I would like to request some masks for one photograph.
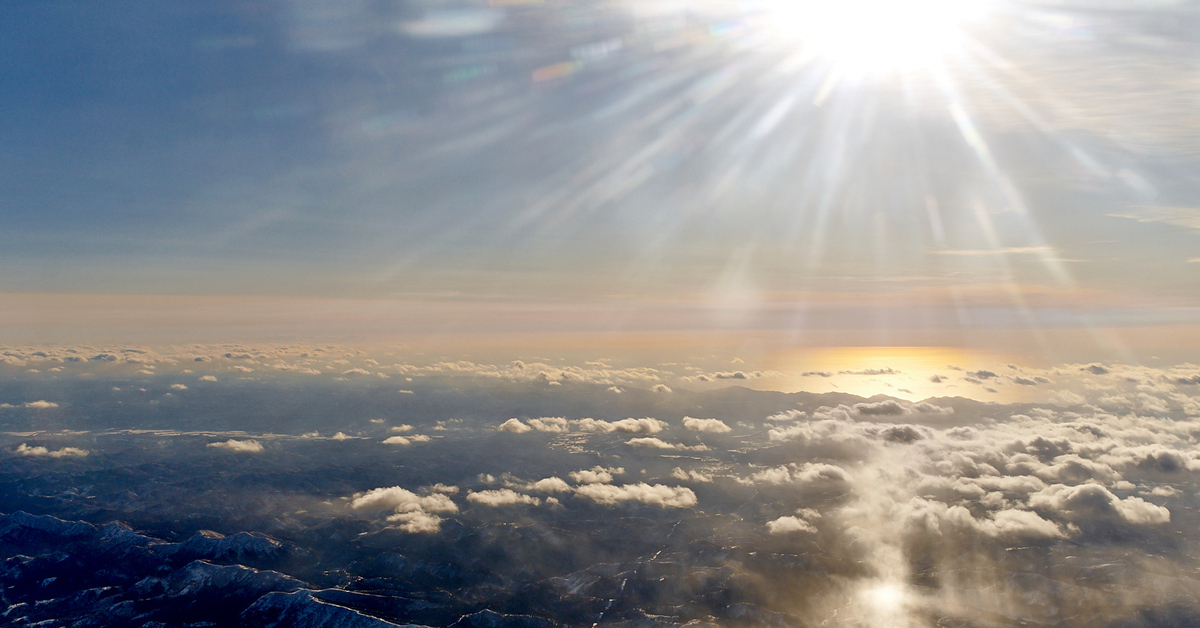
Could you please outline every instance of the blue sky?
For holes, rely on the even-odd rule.
[[[37,293],[375,300],[396,306],[449,301],[465,329],[485,330],[499,303],[541,311],[526,324],[584,331],[672,329],[681,315],[687,329],[801,332],[822,316],[845,322],[847,344],[904,342],[945,329],[1022,328],[1035,338],[1068,330],[1197,327],[1200,212],[1197,46],[1195,2],[988,3],[970,21],[952,22],[916,0],[905,14],[932,41],[951,31],[960,37],[910,68],[891,65],[916,40],[890,30],[881,5],[865,2],[836,47],[815,40],[806,24],[840,24],[820,10],[796,17],[779,3],[687,2],[613,3],[309,2],[21,4],[0,24],[0,187],[0,291],[9,293],[8,324],[40,306]],[[584,324],[554,308],[617,312]],[[83,320],[33,332],[48,341]],[[1125,343],[1089,341],[1102,353]]]

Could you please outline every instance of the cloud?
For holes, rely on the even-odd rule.
[[[429,436],[421,435],[403,436],[397,435],[389,437],[382,441],[382,444],[391,445],[407,446],[419,442],[427,442],[431,440]]]
[[[890,367],[886,367],[881,369],[866,369],[854,371],[848,370],[839,371],[839,374],[846,375],[862,375],[867,376],[890,375],[900,374],[903,373]]]
[[[39,401],[27,402],[21,405],[26,408],[37,409],[45,409],[58,408],[59,404],[54,402],[50,402],[43,400],[37,400]]]
[[[401,424],[403,425],[389,427],[389,432],[396,433],[404,433],[412,431],[414,429],[412,425],[406,424]]]
[[[1155,222],[1167,224],[1193,230],[1200,230],[1200,208],[1177,206],[1136,206],[1125,211],[1110,213],[1109,216],[1129,219],[1144,223]]]
[[[510,489],[505,488],[468,493],[466,499],[474,503],[492,507],[521,504],[534,505],[539,505],[542,501],[538,498],[519,493]]]
[[[1107,374],[1111,371],[1106,366],[1096,363],[1098,364],[1093,364],[1082,367],[1078,370],[1088,372],[1095,375],[1102,375]]]
[[[355,494],[350,505],[352,509],[389,508],[394,509],[394,514],[387,517],[387,521],[398,524],[399,529],[412,533],[430,533],[439,531],[442,519],[439,515],[459,512],[457,506],[445,493],[435,493],[424,496],[420,496],[399,486],[392,486]]]
[[[852,406],[855,413],[864,416],[903,416],[909,413],[907,408],[897,400],[887,400],[885,401],[870,403],[859,403]]]
[[[677,449],[677,445],[666,442],[656,437],[644,437],[640,438],[634,438],[627,441],[630,446],[641,447],[653,449],[672,450]]]
[[[565,481],[557,477],[550,477],[528,484],[526,487],[527,490],[542,492],[570,492],[572,489]]]
[[[216,377],[212,375],[206,375],[199,378],[198,377],[198,381],[211,382],[216,382],[218,381]]]
[[[656,506],[676,508],[692,508],[698,503],[694,491],[685,487],[675,487],[642,483],[621,486],[596,483],[576,487],[576,494],[604,505],[612,505],[622,502],[633,501]]]
[[[652,418],[628,418],[612,422],[587,418],[572,421],[579,430],[586,432],[601,433],[656,434],[669,427],[665,422]]]
[[[240,440],[231,439],[223,442],[208,443],[207,447],[222,449],[233,452],[246,453],[253,453],[262,452],[264,448],[259,441],[251,439],[238,441]]]
[[[657,393],[669,393],[673,392],[672,388],[664,384],[655,384],[651,389],[652,392]]]
[[[531,431],[533,429],[516,418],[512,418],[499,425],[496,430],[500,431],[514,433],[526,433]]]
[[[813,525],[806,521],[795,516],[784,516],[767,523],[766,525],[771,535],[781,535],[799,532],[812,533],[816,533],[817,529]]]
[[[544,417],[542,418],[534,418],[528,420],[528,425],[533,429],[540,432],[557,433],[564,433],[569,431],[568,419],[558,417]]]
[[[683,426],[688,430],[711,433],[726,433],[732,431],[730,427],[722,421],[718,419],[704,419],[689,417],[685,416],[682,420]]]
[[[689,481],[701,483],[711,483],[713,479],[712,475],[703,473],[693,469],[685,471],[680,467],[675,467],[671,472],[670,477],[683,481]]]
[[[183,384],[180,384],[176,383],[178,384],[173,384],[169,387],[173,390],[186,390],[187,386]]]
[[[825,484],[842,485],[848,483],[850,479],[846,472],[840,467],[826,463],[807,463],[800,465],[792,464],[769,468],[756,472],[745,478],[739,478],[737,482],[748,485],[761,484],[775,485],[798,484]]]
[[[780,422],[793,421],[807,418],[808,413],[800,410],[788,410],[783,412],[771,415],[765,418],[768,422]]]
[[[1117,521],[1137,525],[1163,524],[1170,521],[1170,511],[1166,508],[1149,503],[1138,497],[1129,497],[1123,500],[1116,496],[1103,486],[1096,484],[1085,484],[1074,486],[1055,484],[1030,497],[1030,506],[1036,510],[1046,510],[1071,521],[1093,521],[1100,520]]]
[[[35,446],[31,447],[22,442],[15,450],[16,454],[25,456],[58,458],[69,457],[85,457],[91,453],[87,450],[71,447],[67,447],[57,450],[50,450],[42,446]]]
[[[598,483],[607,484],[613,481],[615,475],[619,475],[624,473],[624,468],[605,468],[600,466],[596,466],[589,470],[582,470],[569,473],[569,476],[578,484],[594,484]]]

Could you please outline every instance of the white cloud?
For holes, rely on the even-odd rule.
[[[700,483],[711,483],[713,479],[712,475],[703,473],[693,469],[686,471],[679,467],[675,467],[671,473],[671,477],[682,481],[690,481]]]
[[[427,442],[431,440],[429,436],[421,435],[402,436],[397,435],[389,437],[382,441],[382,444],[390,445],[407,446],[419,442]]]
[[[174,390],[186,390],[187,386],[186,385],[177,383],[178,384],[173,384],[169,387]]]
[[[216,382],[218,381],[216,377],[212,375],[206,375],[199,378],[198,377],[198,381],[211,382]]]
[[[540,432],[559,433],[564,433],[568,431],[569,427],[567,419],[559,417],[544,417],[538,418],[528,419],[528,425],[533,429]]]
[[[22,405],[27,408],[38,409],[43,409],[58,408],[59,404],[42,400],[37,400],[39,401],[27,402]]]
[[[795,516],[784,516],[768,522],[766,525],[771,535],[779,535],[799,532],[816,533],[817,529],[808,522]]]
[[[669,427],[665,422],[652,418],[628,418],[612,422],[587,418],[573,421],[577,428],[584,432],[607,433],[656,434]]]
[[[414,429],[412,425],[404,424],[397,426],[393,426],[389,428],[389,432],[396,433],[404,433],[412,431]]]
[[[493,507],[518,504],[537,505],[541,503],[540,499],[505,488],[505,489],[486,490],[477,492],[469,492],[466,498],[469,501],[483,505]]]
[[[597,466],[589,470],[583,470],[572,472],[568,475],[578,484],[594,484],[598,483],[607,484],[612,482],[615,475],[619,475],[624,473],[624,468],[606,468]]]
[[[255,453],[263,451],[263,446],[259,441],[251,439],[247,440],[240,440],[231,439],[223,442],[208,443],[208,447],[223,449],[233,452],[248,453]]]
[[[57,450],[51,450],[42,446],[35,446],[31,447],[22,442],[15,450],[16,454],[25,456],[58,458],[69,457],[84,457],[91,453],[87,450],[71,447],[67,447]]]
[[[1057,514],[1071,521],[1090,521],[1099,519],[1118,520],[1131,524],[1162,524],[1170,521],[1170,511],[1166,508],[1149,503],[1138,497],[1129,497],[1123,500],[1114,495],[1106,487],[1096,484],[1085,484],[1074,486],[1055,484],[1030,497],[1030,506],[1036,509],[1043,509]]]
[[[807,418],[808,413],[800,410],[789,410],[783,412],[771,415],[766,418],[767,421],[772,422],[784,422],[797,420]]]
[[[643,437],[641,438],[633,438],[627,441],[630,446],[641,447],[653,449],[668,450],[678,449],[676,445],[664,441],[656,437]]]
[[[676,508],[689,508],[696,505],[697,499],[693,491],[684,487],[674,487],[663,485],[651,485],[643,483],[629,485],[587,484],[576,488],[576,494],[591,499],[599,504],[610,505],[627,501],[635,501],[651,505]]]
[[[682,422],[683,426],[688,430],[712,433],[726,433],[732,431],[730,427],[722,421],[718,419],[704,419],[689,417],[683,417]]]
[[[800,466],[793,464],[769,468],[753,473],[747,478],[739,478],[737,482],[748,485],[759,484],[779,485],[790,484],[847,484],[851,479],[841,467],[825,463],[806,463]]]
[[[511,418],[497,427],[498,432],[499,431],[514,433],[525,433],[529,432],[533,429],[516,418]]]
[[[568,492],[572,490],[567,482],[557,477],[550,477],[531,483],[526,486],[527,490],[542,492]]]
[[[436,493],[425,496],[419,496],[399,486],[385,488],[379,488],[354,495],[350,505],[352,509],[375,508],[393,508],[395,513],[387,518],[388,522],[397,523],[401,530],[412,533],[431,533],[439,530],[442,519],[439,515],[458,512],[458,506],[444,493]]]

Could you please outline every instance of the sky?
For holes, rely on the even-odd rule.
[[[30,625],[87,612],[99,624],[214,612],[213,623],[320,611],[440,627],[663,624],[927,627],[937,625],[1179,626],[1199,623],[1200,435],[1200,0],[230,0],[83,3],[29,0],[4,8],[0,38],[0,528],[30,543],[5,542],[7,618]],[[236,593],[245,605],[192,603],[204,573],[270,576],[278,567],[289,581]],[[245,543],[272,547],[273,564],[220,549]]]
[[[606,349],[674,355],[697,347],[770,370],[831,347],[934,348],[1032,365],[1101,361],[1164,366],[1190,361],[1200,347],[1200,56],[1200,4],[1183,0],[822,2],[441,0],[194,2],[20,3],[0,25],[0,341],[6,344],[102,342],[417,342],[455,352]]]

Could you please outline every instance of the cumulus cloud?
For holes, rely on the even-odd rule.
[[[656,437],[644,437],[640,438],[632,438],[627,443],[632,446],[653,449],[672,450],[677,449],[678,446],[664,441]]]
[[[1170,521],[1170,511],[1166,508],[1149,503],[1138,497],[1129,497],[1123,500],[1116,496],[1103,486],[1096,484],[1085,484],[1074,486],[1055,484],[1030,497],[1030,506],[1036,510],[1042,510],[1053,513],[1070,521],[1095,521],[1100,520],[1117,521],[1137,525],[1162,524]]]
[[[581,470],[569,473],[569,476],[578,484],[593,484],[600,483],[605,484],[610,483],[614,480],[614,475],[620,475],[624,473],[624,468],[608,468],[596,466],[588,470]]]
[[[427,442],[431,440],[429,436],[421,435],[417,435],[405,436],[398,435],[389,437],[382,441],[382,444],[403,446],[407,446],[419,442]]]
[[[420,496],[399,486],[380,488],[354,495],[350,505],[352,509],[377,508],[392,508],[395,513],[387,517],[387,521],[398,524],[399,529],[412,533],[430,533],[438,531],[443,520],[439,515],[458,512],[458,507],[446,494],[439,492],[424,496]]]
[[[169,387],[174,390],[186,390],[187,386],[183,384],[180,384],[176,383],[178,384],[173,384]]]
[[[670,393],[674,391],[668,386],[664,384],[655,384],[651,389],[652,392],[657,393]]]
[[[671,472],[670,477],[683,481],[690,481],[700,483],[710,483],[714,480],[712,475],[703,473],[694,469],[685,471],[680,467],[675,467]]]
[[[542,492],[570,492],[572,489],[565,481],[557,477],[550,477],[530,483],[526,487],[527,490]]]
[[[926,402],[910,404],[895,400],[884,400],[884,401],[854,404],[851,408],[854,414],[861,416],[901,417],[917,414],[942,415],[954,414],[953,408],[939,406]]]
[[[807,412],[799,410],[788,410],[783,412],[774,414],[767,417],[766,420],[770,422],[782,422],[793,421],[807,418]]]
[[[246,453],[255,453],[263,451],[263,446],[259,441],[251,439],[243,440],[230,439],[223,442],[208,443],[207,447],[222,449],[233,452]]]
[[[539,505],[542,501],[538,498],[519,493],[510,489],[505,488],[468,493],[466,499],[474,503],[492,507],[521,504],[534,505]]]
[[[569,429],[568,419],[558,417],[544,417],[542,418],[534,418],[528,420],[528,425],[533,429],[540,432],[557,433],[566,433]]]
[[[514,433],[525,433],[529,432],[533,429],[516,418],[512,418],[499,425],[496,430],[500,431]]]
[[[726,433],[732,431],[730,427],[722,421],[718,419],[705,419],[689,417],[685,416],[682,420],[682,424],[686,429],[694,431],[713,433]]]
[[[54,402],[50,402],[43,400],[37,400],[39,401],[25,402],[22,407],[36,409],[43,409],[58,408],[59,404]]]
[[[205,375],[198,378],[198,381],[211,382],[216,382],[218,381],[216,377],[212,375]]]
[[[576,494],[604,505],[612,505],[622,502],[633,501],[656,506],[676,508],[689,508],[698,504],[694,491],[685,487],[674,487],[663,485],[651,485],[644,483],[625,485],[616,485],[595,483],[582,485],[576,488]]]
[[[1066,536],[1064,529],[1059,525],[1043,518],[1034,512],[1011,509],[1006,509],[993,513],[990,517],[976,518],[970,510],[960,505],[951,506],[938,501],[916,497],[899,507],[895,515],[898,524],[909,535],[940,535],[944,530],[955,529],[966,532],[974,532],[1006,541],[1022,541],[1059,538]]]
[[[802,465],[792,464],[769,468],[756,472],[745,478],[737,478],[739,483],[750,485],[757,484],[782,485],[787,484],[846,484],[850,479],[844,469],[835,465],[824,463],[806,463]]]
[[[781,535],[799,532],[812,533],[816,533],[817,529],[813,525],[801,518],[794,516],[784,516],[768,522],[766,525],[771,535]]]
[[[669,426],[663,421],[652,418],[627,418],[612,422],[588,418],[584,418],[573,422],[580,431],[598,433],[657,434]]]
[[[43,446],[35,446],[31,447],[22,442],[15,450],[16,454],[25,456],[58,458],[71,457],[84,457],[91,453],[87,450],[71,447],[65,447],[58,450],[50,450]]]

